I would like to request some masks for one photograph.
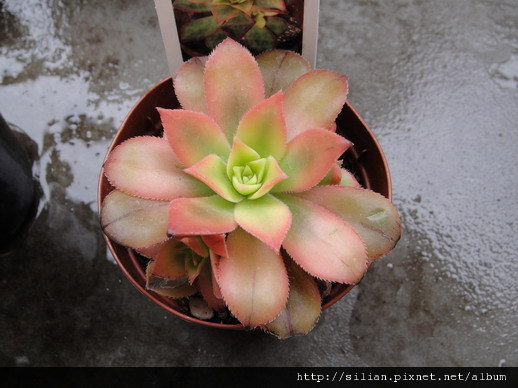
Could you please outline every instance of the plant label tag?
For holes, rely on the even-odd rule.
[[[229,37],[244,45],[255,55],[274,48],[292,50],[304,56],[314,68],[316,61],[318,34],[319,0],[154,0],[170,72],[172,77],[184,62],[192,57],[208,55],[218,43]]]

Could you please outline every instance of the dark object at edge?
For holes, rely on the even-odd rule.
[[[35,213],[36,197],[35,184],[32,175],[32,164],[27,153],[20,143],[7,123],[0,113],[0,227],[0,253],[7,251],[29,224]]]

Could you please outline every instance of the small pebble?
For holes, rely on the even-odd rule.
[[[210,307],[207,304],[202,298],[196,297],[189,297],[189,307],[191,314],[195,317],[200,319],[205,320],[211,319],[214,315],[214,310]]]

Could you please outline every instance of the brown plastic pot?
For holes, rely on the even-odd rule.
[[[353,142],[353,146],[346,151],[342,157],[345,166],[354,173],[363,187],[378,192],[391,200],[391,182],[388,166],[380,145],[369,128],[350,104],[346,102],[336,121],[338,133]],[[108,150],[107,155],[119,144],[132,137],[146,135],[161,135],[162,127],[156,107],[173,109],[180,107],[175,95],[171,78],[167,78],[148,90],[145,94],[130,111],[114,138]],[[151,300],[169,312],[187,321],[213,327],[238,330],[245,328],[239,324],[224,324],[200,320],[184,313],[178,303],[173,299],[159,295],[145,288],[146,279],[143,267],[136,254],[133,250],[116,243],[104,235],[108,247],[124,274],[138,290]],[[326,309],[342,298],[354,287],[353,285],[335,284],[332,288],[330,294],[323,299],[322,310]],[[104,174],[104,169],[101,169],[98,191],[98,208],[100,213],[101,204],[104,199],[114,188],[108,181]]]

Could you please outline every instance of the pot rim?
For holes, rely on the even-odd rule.
[[[145,288],[145,274],[136,257],[134,250],[123,246],[111,240],[103,231],[103,237],[111,254],[124,274],[137,289],[149,299],[161,307],[185,321],[210,327],[234,330],[242,330],[247,329],[241,324],[219,323],[202,320],[181,312],[179,306],[172,307],[177,304],[174,299],[160,295]],[[103,199],[109,193],[103,194],[106,183],[110,186],[112,192],[114,188],[108,181],[104,174],[104,165],[109,155],[114,148],[128,137],[123,130],[133,118],[134,112],[138,110],[142,104],[167,83],[171,83],[171,89],[174,97],[174,89],[171,77],[166,77],[146,91],[133,106],[128,113],[114,136],[103,160],[98,180],[97,203],[99,220],[101,215],[101,208]],[[358,121],[372,143],[373,149],[379,159],[378,163],[383,171],[385,182],[383,195],[392,200],[392,185],[387,160],[379,143],[371,130],[352,105],[346,100],[342,112],[347,108]],[[330,307],[340,300],[353,289],[356,285],[339,284],[332,287],[339,290],[323,301],[321,309],[323,311]],[[121,252],[126,252],[133,266],[137,268],[138,279],[130,270],[127,263],[119,257]]]

